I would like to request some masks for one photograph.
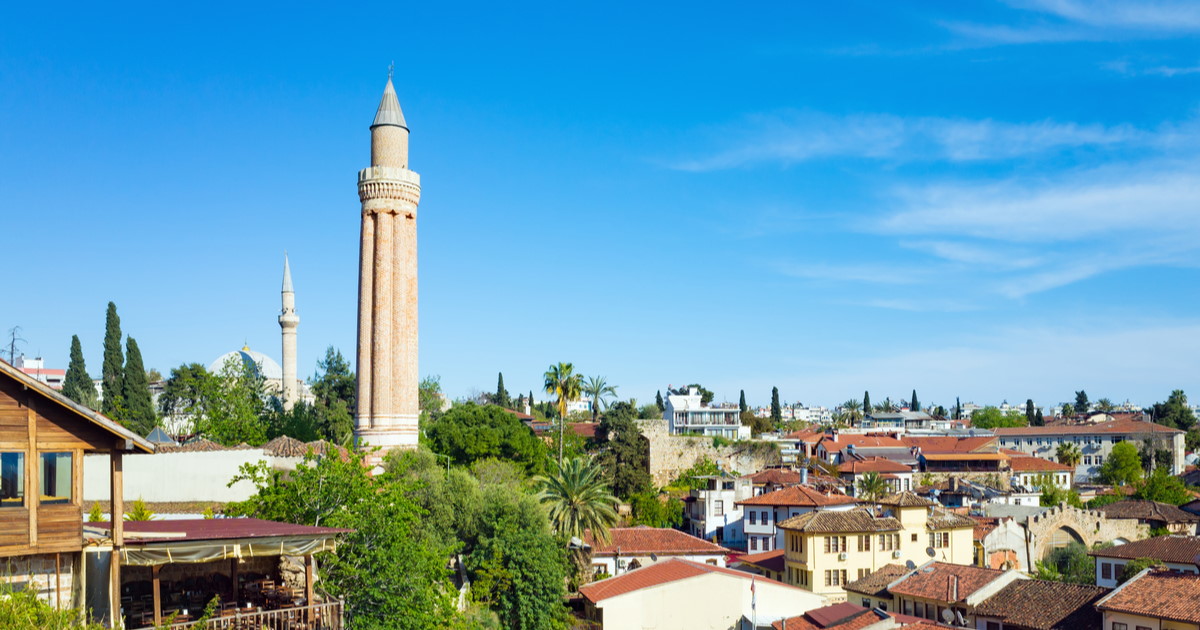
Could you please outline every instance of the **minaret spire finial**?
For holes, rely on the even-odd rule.
[[[389,64],[388,73],[388,77],[389,81],[392,80],[394,72],[394,61],[393,61]]]

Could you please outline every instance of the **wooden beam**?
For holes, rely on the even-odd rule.
[[[239,588],[238,584],[239,576],[239,560],[236,558],[230,558],[230,573],[231,577],[230,598],[229,602],[237,603],[239,598]]]
[[[162,608],[161,605],[161,588],[160,573],[161,565],[154,565],[151,567],[152,573],[153,615],[155,627],[161,625]]]
[[[306,605],[309,609],[307,622],[313,623],[314,590],[314,559],[312,555],[305,556],[305,557],[305,589]]]
[[[74,449],[72,453],[72,503],[81,507],[83,506],[83,473],[84,453],[82,449]]]
[[[61,610],[61,553],[55,553],[55,603],[56,609]]]
[[[110,565],[110,600],[112,627],[116,628],[124,626],[121,617],[121,548],[123,544],[123,518],[124,514],[123,499],[123,466],[122,453],[117,447],[110,451],[110,492],[111,512],[110,519],[112,546],[112,553]]]
[[[28,541],[31,548],[37,547],[38,541],[38,527],[37,514],[40,497],[38,466],[37,435],[37,418],[31,397],[27,397],[26,403],[27,417],[28,444],[26,454],[26,503],[29,509],[28,514]]]

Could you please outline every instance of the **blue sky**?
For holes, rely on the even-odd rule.
[[[283,252],[290,252],[297,291],[301,373],[311,374],[326,345],[354,355],[358,212],[355,175],[368,161],[368,126],[393,59],[401,103],[412,131],[411,164],[424,180],[420,220],[421,374],[440,374],[451,397],[493,388],[499,370],[514,393],[536,387],[550,362],[569,361],[644,402],[669,385],[701,381],[723,399],[765,403],[776,384],[785,400],[832,405],[870,390],[874,399],[906,397],[914,387],[926,403],[1068,400],[1074,391],[1149,404],[1178,387],[1196,393],[1200,353],[1197,283],[1200,242],[1200,7],[1190,2],[1026,1],[965,3],[631,3],[627,4],[357,3],[331,8],[234,4],[0,7],[0,203],[10,272],[0,327],[22,326],[26,352],[65,367],[70,335],[79,333],[91,371],[99,369],[105,303],[112,299],[152,368],[211,359],[243,344],[279,357],[278,294]]]

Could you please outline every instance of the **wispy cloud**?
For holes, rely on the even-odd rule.
[[[810,112],[785,112],[772,115],[754,115],[743,123],[722,130],[718,136],[740,138],[735,145],[698,158],[678,161],[670,166],[685,171],[710,171],[771,162],[789,164],[816,159],[844,157],[892,161],[938,161],[966,162],[1010,159],[1076,148],[1148,144],[1160,135],[1128,125],[1109,126],[1045,120],[1027,123],[923,117],[908,118],[884,114],[839,116]]]
[[[1168,78],[1200,73],[1200,65],[1182,66],[1137,64],[1128,60],[1118,60],[1104,63],[1103,67],[1125,76],[1159,76]]]
[[[942,26],[972,43],[1001,45],[1079,41],[1101,41],[1182,36],[1200,31],[1200,5],[1190,1],[1168,0],[1148,0],[1133,2],[1118,0],[1011,0],[1006,4],[1024,12],[1019,24],[984,24],[956,21],[941,22]]]
[[[779,273],[796,278],[841,282],[856,282],[893,285],[901,285],[912,284],[927,280],[932,270],[918,267],[905,268],[891,265],[857,264],[831,264],[819,262],[777,261],[770,265]]]

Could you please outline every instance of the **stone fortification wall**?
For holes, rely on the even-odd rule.
[[[11,557],[0,559],[0,588],[34,592],[39,598],[56,607],[67,608],[74,606],[74,595],[75,577],[78,571],[78,553],[60,553],[56,559],[56,554],[45,554]]]
[[[714,439],[710,437],[674,436],[669,434],[667,421],[663,419],[637,420],[640,430],[649,442],[650,475],[655,486],[664,486],[673,480],[681,473],[706,458],[719,464],[723,469],[743,474],[757,472],[766,466],[781,464],[781,458],[777,446],[768,442],[742,442],[714,446]]]

